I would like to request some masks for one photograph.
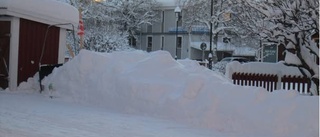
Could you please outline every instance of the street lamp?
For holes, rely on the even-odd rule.
[[[181,15],[181,10],[179,6],[177,6],[174,11],[175,12],[176,20],[176,50],[175,57],[177,60],[178,46],[178,21],[179,21],[181,17],[180,13]]]

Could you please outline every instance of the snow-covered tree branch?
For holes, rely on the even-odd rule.
[[[205,26],[206,28],[210,28],[210,23],[214,24],[212,32],[214,37],[214,40],[216,43],[218,34],[222,34],[226,36],[226,37],[230,35],[236,36],[243,39],[243,38],[254,37],[255,32],[251,30],[255,30],[257,26],[249,25],[245,26],[240,24],[254,24],[251,19],[255,17],[253,17],[244,19],[245,14],[248,14],[250,7],[243,5],[242,1],[220,0],[213,0],[213,14],[211,17],[211,0],[182,0],[184,4],[183,7],[184,7],[183,14],[184,16],[183,21],[184,27],[188,28],[190,31],[192,27],[196,25]],[[252,44],[256,46],[253,48],[259,48],[259,44]]]
[[[285,61],[288,66],[298,67],[302,74],[303,74],[309,78],[311,83],[311,91],[313,95],[319,95],[319,41],[313,38],[313,35],[319,34],[319,1],[315,0],[292,0],[270,1],[265,1],[245,0],[243,1],[258,13],[262,15],[261,21],[265,22],[268,26],[259,33],[259,35],[279,44],[285,45],[286,50],[286,54]]]
[[[155,10],[158,4],[155,0],[112,0],[101,2],[96,2],[92,0],[59,0],[70,4],[77,8],[82,10],[82,16],[83,18],[85,31],[84,46],[87,49],[102,52],[110,52],[114,50],[121,50],[130,49],[129,42],[129,38],[135,38],[136,32],[140,30],[140,26],[143,24],[151,24],[157,20]],[[73,45],[75,50],[76,48],[79,45]],[[77,38],[77,44],[79,41]]]
[[[119,24],[119,29],[124,32],[128,33],[129,37],[132,38],[136,38],[136,32],[140,31],[140,27],[144,24],[152,24],[159,20],[156,17],[157,11],[156,13],[156,8],[159,7],[159,3],[155,0],[112,0],[102,4],[108,7],[113,7],[112,16],[113,14],[112,19],[113,19],[115,24]]]

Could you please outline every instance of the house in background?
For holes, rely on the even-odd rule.
[[[150,52],[158,50],[165,50],[171,53],[172,57],[180,59],[184,59],[187,58],[195,60],[202,60],[204,54],[205,59],[209,58],[208,57],[209,51],[209,30],[207,27],[196,25],[192,27],[190,32],[183,28],[182,24],[182,19],[178,19],[175,14],[175,9],[177,6],[174,0],[158,0],[162,5],[159,9],[158,17],[160,21],[155,23],[152,25],[143,25],[139,36],[136,42],[136,48]],[[242,56],[246,57],[251,60],[254,60],[256,55],[256,49],[250,47],[255,47],[259,46],[259,41],[251,38],[243,39],[235,36],[233,37],[228,37],[229,41],[227,43],[225,40],[226,37],[223,35],[219,35],[217,45],[217,52],[218,61],[225,57],[234,56]],[[206,43],[207,47],[203,52],[200,47],[201,43]],[[179,17],[183,18],[184,17],[182,9],[182,16]],[[211,45],[215,45],[214,43]]]
[[[78,25],[79,19],[79,14],[77,9],[67,4],[53,0],[1,0],[0,3],[0,75],[0,87],[4,89],[8,87],[11,89],[15,89],[21,82],[25,81],[30,77],[34,76],[36,72],[38,72],[41,64],[56,64],[64,62],[66,47],[66,40],[67,30],[71,30]]]
[[[158,17],[160,21],[155,23],[152,25],[143,25],[138,39],[137,38],[137,43],[136,48],[150,52],[151,51],[161,50],[165,50],[171,53],[172,57],[183,58],[187,58],[188,56],[188,51],[187,53],[188,48],[187,44],[189,40],[188,39],[188,33],[185,31],[181,29],[182,23],[180,20],[177,24],[177,20],[174,10],[176,8],[175,0],[170,0],[172,1],[166,0],[168,1],[159,1],[162,5],[159,10]],[[178,29],[177,31],[176,27],[178,24]]]

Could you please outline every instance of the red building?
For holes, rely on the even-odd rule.
[[[66,39],[67,31],[77,27],[79,21],[78,10],[70,5],[53,0],[1,0],[0,3],[0,88],[4,89],[8,87],[14,90],[21,82],[25,81],[30,77],[34,76],[35,73],[39,71],[40,64],[56,64],[64,62],[66,47]]]

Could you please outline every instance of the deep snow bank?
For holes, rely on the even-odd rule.
[[[79,55],[61,67],[54,70],[53,74],[43,80],[45,87],[53,86],[53,94],[66,100],[82,103],[87,103],[127,113],[132,113],[142,115],[148,115],[173,119],[181,122],[185,122],[200,127],[211,128],[223,132],[233,132],[241,134],[280,136],[317,136],[319,131],[318,118],[319,114],[318,97],[299,96],[296,92],[284,91],[280,91],[272,94],[261,88],[247,87],[236,86],[220,75],[203,67],[191,61],[176,62],[168,52],[160,51],[149,53],[138,51],[128,52],[98,53],[82,50]]]

